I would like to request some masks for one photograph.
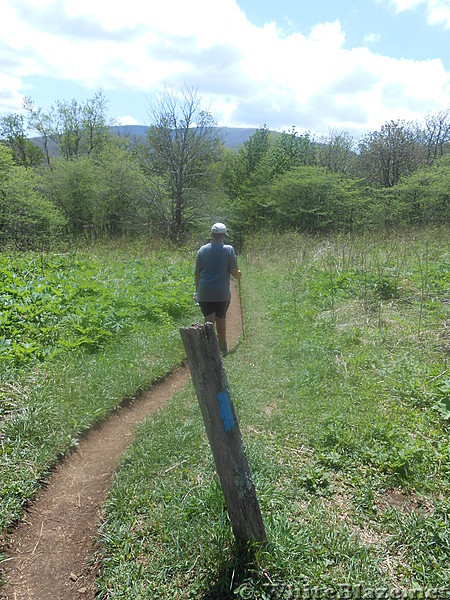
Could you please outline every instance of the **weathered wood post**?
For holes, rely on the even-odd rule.
[[[193,382],[227,507],[234,535],[239,545],[244,545],[250,541],[266,541],[266,535],[262,517],[244,447],[239,426],[221,357],[213,323],[180,328],[180,330]]]

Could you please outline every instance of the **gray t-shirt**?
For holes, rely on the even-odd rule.
[[[201,247],[197,254],[195,273],[199,275],[198,298],[198,302],[219,302],[226,301],[231,299],[230,283],[230,272],[237,267],[237,262],[235,253],[233,247],[219,242],[211,242]]]

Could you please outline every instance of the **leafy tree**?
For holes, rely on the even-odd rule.
[[[50,132],[50,136],[57,145],[60,155],[69,160],[78,157],[81,153],[81,142],[83,133],[81,108],[76,99],[74,99],[69,102],[57,100],[55,105],[51,109],[50,117],[52,125]]]
[[[88,234],[97,233],[94,215],[103,191],[96,166],[90,157],[81,157],[77,160],[67,161],[61,158],[53,160],[53,168],[44,174],[43,183],[43,189],[45,194],[52,202],[63,213],[67,223],[67,232],[73,234]]]
[[[303,165],[313,165],[315,161],[316,144],[312,139],[309,132],[299,135],[293,126],[292,131],[284,132],[274,137],[270,151],[270,161],[273,173],[275,175],[281,174],[293,168]]]
[[[243,150],[239,152],[241,161],[245,167],[245,172],[246,176],[249,176],[255,172],[264,158],[266,157],[270,147],[270,133],[267,125],[264,125],[255,131],[255,132],[243,145]]]
[[[110,122],[107,117],[109,103],[104,95],[102,91],[97,91],[92,98],[88,99],[82,106],[82,126],[83,132],[81,148],[84,154],[90,155],[94,155],[103,149],[110,139],[109,130]]]
[[[50,140],[56,145],[59,155],[68,160],[72,160],[82,156],[88,156],[99,151],[107,141],[109,136],[107,114],[108,101],[100,90],[93,97],[80,104],[75,98],[70,101],[58,100],[46,114],[41,108],[36,108],[33,101],[29,98],[25,99],[24,106],[28,113],[30,127],[42,136],[47,161],[50,165]]]
[[[94,237],[105,234],[113,236],[148,230],[149,220],[145,180],[137,160],[120,139],[112,139],[94,156],[84,155],[75,160],[66,161],[62,157],[52,160],[53,168],[44,173],[42,187],[45,194],[64,214],[67,225],[66,230],[70,234]]]
[[[6,144],[10,148],[15,164],[27,167],[34,167],[41,163],[43,156],[42,151],[27,138],[25,128],[25,120],[23,115],[15,114],[12,113],[0,118],[0,137]]]
[[[157,178],[162,193],[155,197],[160,215],[163,218],[173,240],[182,239],[188,227],[198,215],[203,198],[205,187],[209,181],[208,169],[220,157],[221,144],[212,115],[201,108],[199,96],[194,89],[183,88],[179,94],[166,89],[149,112],[152,123],[147,135],[148,151],[145,158],[145,173],[153,181]]]
[[[228,199],[228,208],[231,214],[230,223],[236,235],[241,236],[249,227],[254,226],[257,221],[264,221],[267,217],[267,205],[265,200],[259,193],[261,186],[265,188],[273,177],[273,172],[270,162],[271,135],[266,125],[256,131],[240,148],[237,152],[229,152],[225,154],[221,176],[221,181]]]
[[[0,144],[0,241],[2,245],[12,244],[26,247],[37,243],[42,244],[59,231],[64,224],[64,218],[60,211],[38,191],[39,185],[39,179],[35,171],[22,166],[14,165],[10,151],[4,144]]]
[[[414,131],[402,121],[392,121],[382,125],[380,132],[373,132],[365,136],[359,143],[359,167],[362,175],[372,185],[388,188],[397,184],[401,177],[409,174],[416,170],[420,165],[421,149]]]
[[[305,228],[323,227],[334,214],[328,205],[322,205],[312,191],[312,182],[315,177],[326,180],[326,174],[324,170],[314,168],[318,146],[309,133],[299,135],[294,128],[290,131],[272,135],[265,126],[256,132],[233,157],[229,158],[224,169],[224,186],[230,199],[233,230],[244,231],[258,223],[262,225],[281,227],[285,225],[296,227],[301,226]],[[318,215],[321,210],[329,211],[319,219]],[[335,182],[328,179],[327,185],[335,186]],[[298,199],[297,192],[302,196],[302,200]],[[329,193],[324,189],[322,196]],[[317,189],[322,186],[318,182]],[[300,220],[300,212],[303,216]]]
[[[120,141],[121,140],[112,141],[101,150],[97,158],[98,183],[99,192],[97,196],[97,203],[93,208],[93,220],[98,230],[106,232],[111,235],[115,235],[146,230],[149,228],[146,197],[145,179],[139,167],[139,163]]]

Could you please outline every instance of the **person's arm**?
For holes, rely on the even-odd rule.
[[[195,282],[195,300],[197,299],[197,295],[200,279],[201,265],[200,254],[200,250],[197,254],[196,258],[195,267],[195,274],[194,278]]]
[[[230,272],[233,277],[237,279],[240,279],[241,275],[241,271],[240,271],[237,266],[236,268],[232,269]]]
[[[195,291],[193,295],[193,298],[195,302],[198,302],[198,289],[200,277],[200,275],[198,271],[196,271],[195,274]]]
[[[238,267],[236,256],[234,250],[235,249],[231,247],[230,261],[229,266],[229,271],[230,273],[234,278],[239,280],[241,276],[241,272]]]

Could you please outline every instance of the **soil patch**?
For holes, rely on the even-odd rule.
[[[94,558],[100,511],[109,489],[117,461],[133,439],[135,427],[149,415],[164,406],[169,398],[188,382],[190,374],[188,366],[182,366],[160,383],[134,401],[125,403],[97,427],[86,434],[75,449],[55,468],[47,483],[27,510],[21,522],[9,536],[6,550],[7,560],[2,566],[7,584],[0,588],[0,598],[7,600],[69,600],[78,598],[92,600],[95,596],[95,584],[97,569]],[[227,318],[227,334],[229,346],[233,347],[242,333],[239,295],[232,285],[232,299]]]
[[[384,495],[379,498],[376,503],[378,508],[382,513],[389,509],[396,509],[408,513],[415,513],[423,515],[433,511],[433,507],[430,502],[425,503],[417,496],[413,494],[405,494],[401,489],[393,489],[387,491]]]

